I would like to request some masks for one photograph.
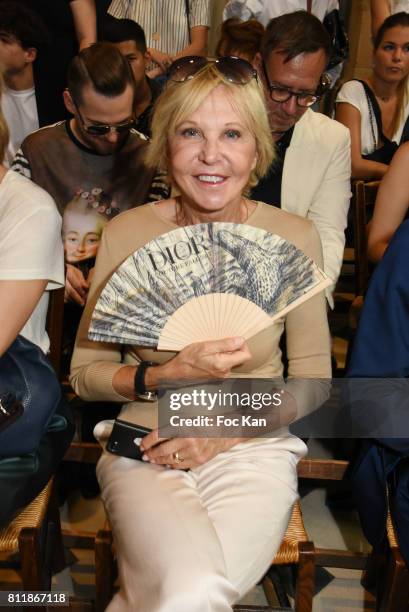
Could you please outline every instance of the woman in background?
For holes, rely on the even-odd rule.
[[[409,14],[401,11],[385,20],[374,39],[373,64],[372,74],[364,81],[352,80],[345,83],[339,91],[336,102],[337,106],[335,118],[349,128],[351,134],[352,156],[352,178],[375,179],[381,178],[386,172],[389,164],[399,144],[409,138],[409,127],[406,123],[409,113],[407,93],[407,79],[409,72]]]

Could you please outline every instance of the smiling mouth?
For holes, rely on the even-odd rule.
[[[199,182],[208,184],[213,185],[219,184],[223,183],[226,179],[227,178],[219,175],[207,175],[203,174],[195,177]]]

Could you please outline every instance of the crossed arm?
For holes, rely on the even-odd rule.
[[[345,102],[341,102],[337,104],[335,119],[343,124],[349,129],[351,136],[351,150],[352,172],[352,177],[356,179],[378,179],[383,177],[389,167],[385,164],[370,160],[367,160],[362,157],[361,146],[361,112],[351,104]]]
[[[372,262],[377,263],[382,259],[385,251],[392,237],[405,218],[409,205],[409,175],[407,171],[409,160],[409,143],[404,143],[396,152],[386,174],[380,184],[376,200],[374,214],[369,226],[368,239],[368,254],[369,258]]]
[[[70,7],[80,51],[85,48],[96,42],[97,38],[96,17],[96,9],[94,0],[71,0]]]
[[[370,6],[371,10],[371,26],[372,36],[375,37],[377,32],[385,19],[390,16],[391,12],[390,4],[389,0],[371,0]]]
[[[173,57],[169,54],[153,48],[148,49],[150,55],[153,61],[157,63],[163,74],[171,62],[180,57],[194,55],[202,55],[206,54],[208,34],[208,27],[204,26],[195,26],[190,29],[190,44],[180,51]]]

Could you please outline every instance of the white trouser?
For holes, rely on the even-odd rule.
[[[279,439],[268,439],[239,444],[200,467],[188,472],[157,466],[104,453],[98,465],[97,472],[103,499],[112,526],[118,561],[120,589],[108,607],[109,612],[225,612],[258,582],[268,568],[283,538],[297,494],[296,464],[306,450],[304,443],[295,437]]]

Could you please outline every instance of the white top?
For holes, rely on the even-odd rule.
[[[223,14],[223,20],[232,17],[237,17],[244,21],[253,18],[258,19],[265,27],[270,19],[277,17],[283,14],[290,13],[302,9],[307,11],[307,0],[229,0],[226,5]],[[335,9],[339,9],[339,4],[338,0],[312,0],[311,12],[315,15],[322,21],[327,13]]]
[[[390,6],[391,12],[392,14],[403,11],[408,12],[409,12],[409,0],[390,0]]]
[[[366,155],[371,153],[376,149],[372,132],[368,104],[364,88],[362,84],[355,80],[352,80],[345,83],[341,88],[337,96],[336,103],[344,102],[349,104],[358,109],[361,115],[361,154]],[[409,103],[407,103],[400,123],[397,130],[391,139],[399,145],[404,125],[409,113]],[[379,136],[375,118],[375,115],[373,119],[373,124],[376,143],[378,143]]]
[[[16,172],[9,170],[0,183],[0,280],[25,280],[48,279],[47,288],[30,318],[20,333],[39,346],[46,353],[49,348],[49,340],[45,330],[48,301],[48,291],[64,285],[64,271],[63,248],[61,236],[61,219],[53,199],[44,190]]]
[[[210,27],[211,17],[211,0],[189,0],[189,20],[186,14],[186,0],[111,0],[108,13],[117,18],[127,18],[136,21],[144,30],[148,47],[156,49],[174,55],[189,45],[190,41],[189,29],[198,26]]]
[[[19,149],[22,142],[28,135],[39,128],[39,124],[35,91],[35,87],[25,90],[17,91],[4,87],[1,99],[1,107],[5,118],[9,128],[10,138],[5,157],[5,165],[10,166],[16,152]]]

